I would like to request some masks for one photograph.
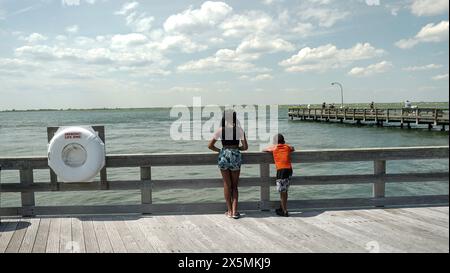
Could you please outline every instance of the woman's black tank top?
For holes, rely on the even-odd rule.
[[[233,128],[233,138],[230,140],[226,140],[225,137],[225,129],[226,128],[222,127],[222,134],[221,141],[223,146],[239,146],[239,139],[237,137],[237,129],[235,125]]]

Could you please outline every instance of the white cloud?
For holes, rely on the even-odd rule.
[[[28,36],[24,37],[24,36],[19,37],[19,39],[25,41],[29,43],[36,43],[42,41],[44,41],[48,39],[49,38],[43,35],[38,33],[33,33]]]
[[[159,41],[154,43],[156,47],[160,49],[161,50],[180,49],[182,52],[186,53],[190,53],[202,51],[208,49],[208,46],[204,44],[200,44],[192,41],[188,36],[180,34],[176,34],[178,35],[168,35],[163,38]]]
[[[306,2],[308,2],[320,5],[326,5],[330,4],[335,0],[306,0]]]
[[[153,73],[160,74],[167,74],[165,68],[170,62],[157,50],[151,47],[146,43],[147,39],[144,35],[135,33],[124,35],[115,35],[111,37],[101,37],[101,39],[93,39],[85,37],[77,37],[69,41],[52,46],[44,45],[27,45],[16,49],[15,52],[16,57],[24,60],[37,61],[38,63],[55,62],[55,67],[62,66],[81,66],[84,68],[91,66],[96,66],[98,71],[114,71],[129,72],[134,75],[142,74],[149,75]],[[65,43],[73,45],[67,47]]]
[[[312,21],[317,22],[319,26],[326,27],[332,27],[338,22],[347,18],[350,14],[349,12],[332,8],[314,7],[310,7],[299,12],[298,15],[301,19],[308,21]]]
[[[64,35],[57,35],[55,38],[56,41],[62,43],[68,40],[68,37]]]
[[[137,9],[139,6],[139,2],[129,2],[124,4],[120,10],[115,12],[116,16],[117,15],[125,16],[127,26],[128,26],[135,32],[140,32],[142,33],[149,32],[155,19],[153,16],[149,16],[144,12],[138,12]]]
[[[290,52],[295,50],[295,46],[291,43],[281,38],[271,37],[256,34],[245,37],[235,50],[227,49],[221,49],[216,52],[214,56],[188,62],[178,67],[178,71],[215,71],[248,72],[264,72],[268,70],[265,68],[258,68],[251,62],[261,58],[265,54],[270,54],[278,52]],[[186,47],[186,42],[182,44]]]
[[[62,4],[64,5],[71,6],[76,6],[80,5],[80,0],[62,0]]]
[[[121,10],[115,12],[115,14],[120,15],[126,15],[137,8],[139,5],[139,3],[137,2],[130,2],[126,3],[122,6]]]
[[[448,80],[449,78],[449,73],[445,73],[447,74],[443,74],[437,75],[433,77],[431,78],[436,81],[443,80]]]
[[[289,30],[293,33],[301,36],[304,37],[311,35],[313,33],[314,27],[311,23],[303,23],[299,22],[291,29]]]
[[[61,0],[62,4],[65,6],[78,6],[80,5],[82,1],[80,0]],[[87,3],[87,4],[91,4],[91,5],[96,3],[98,1],[96,0],[85,0],[83,1]]]
[[[148,32],[152,28],[152,24],[155,19],[153,16],[148,16],[144,13],[139,14],[135,13],[129,14],[126,19],[127,25],[131,27],[133,31],[140,32]]]
[[[396,46],[402,49],[408,49],[413,47],[420,43],[431,42],[437,42],[448,41],[449,35],[449,21],[442,21],[436,25],[432,23],[428,24],[421,29],[413,38],[407,39],[402,39],[395,43]]]
[[[365,3],[369,6],[380,6],[380,0],[365,0]]]
[[[0,58],[0,69],[1,73],[0,74],[8,73],[9,74],[13,73],[14,74],[23,74],[24,72],[28,72],[33,71],[37,69],[38,65],[33,62],[28,61],[26,60],[14,58]]]
[[[277,3],[281,3],[285,1],[283,0],[262,0],[262,3],[266,5],[271,5]]]
[[[79,26],[77,25],[74,25],[66,27],[65,31],[72,34],[78,33],[79,29]]]
[[[274,77],[272,75],[268,74],[259,74],[249,80],[256,82],[257,81],[265,81],[274,79]]]
[[[423,71],[437,69],[442,68],[443,66],[439,64],[427,64],[429,65],[415,66],[411,66],[403,68],[403,70],[411,72],[419,71]]]
[[[210,28],[215,26],[221,23],[232,11],[232,7],[227,4],[223,2],[218,2],[206,1],[201,5],[200,9],[194,9],[190,8],[178,14],[172,15],[168,17],[164,24],[164,30],[168,32],[174,32],[189,33],[199,31],[203,29]]]
[[[97,46],[97,41],[94,39],[89,37],[81,36],[77,36],[79,37],[75,37],[73,41],[75,45],[85,48],[93,48]]]
[[[449,1],[447,0],[414,0],[410,7],[413,14],[417,16],[430,16],[444,14],[448,14],[449,10]]]
[[[274,3],[276,1],[274,0],[262,0],[262,3],[266,5],[270,5]]]
[[[329,44],[315,48],[306,47],[302,49],[295,55],[287,59],[280,62],[279,65],[283,66],[289,72],[299,72],[316,71],[323,72],[332,69],[345,67],[356,61],[374,58],[384,54],[384,50],[375,48],[368,43],[357,43],[354,47],[347,49],[338,49],[335,45]]]
[[[284,52],[289,52],[295,50],[295,46],[291,43],[284,40],[280,38],[273,38],[261,36],[250,36],[243,40],[236,50],[237,52],[242,53],[272,53],[286,51]]]
[[[242,37],[246,35],[254,33],[267,32],[272,29],[274,23],[272,17],[263,12],[259,11],[250,11],[243,14],[236,14],[226,19],[220,26],[223,31],[223,35],[226,37]]]
[[[124,48],[131,47],[144,44],[148,41],[147,37],[139,33],[129,33],[131,34],[121,35],[114,35],[111,40],[113,49],[114,48]]]
[[[441,21],[440,23],[436,25],[432,24],[429,24],[422,28],[420,32],[416,35],[416,38],[424,42],[438,42],[446,40],[448,40],[449,25],[449,21]]]
[[[213,56],[198,60],[189,62],[182,65],[178,66],[178,71],[185,72],[212,72],[225,71],[237,73],[266,72],[269,70],[266,68],[258,68],[250,61],[258,59],[259,56],[254,54],[238,54],[235,50],[225,49],[219,49]]]
[[[350,70],[348,74],[351,76],[361,77],[365,77],[386,72],[387,71],[393,67],[392,63],[387,61],[383,61],[378,63],[370,65],[366,67],[355,67]]]
[[[204,88],[196,87],[179,86],[175,86],[171,88],[170,87],[170,91],[177,92],[187,93],[191,93],[195,92],[196,93],[205,91],[205,89]]]

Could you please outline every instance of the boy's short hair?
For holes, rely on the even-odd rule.
[[[283,135],[282,134],[278,134],[274,136],[273,141],[274,144],[285,144],[285,140]]]

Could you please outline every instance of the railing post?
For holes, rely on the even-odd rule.
[[[385,196],[385,179],[381,177],[374,181],[373,190],[373,197],[376,198],[384,198]],[[386,173],[386,161],[384,160],[376,160],[378,161],[374,161],[374,174],[377,176],[384,176]]]
[[[109,185],[107,175],[107,169],[106,165],[105,165],[100,172],[100,186],[102,190],[107,190],[109,189]],[[103,142],[106,146],[105,130],[104,126],[94,126],[93,129],[97,132],[99,137]]]
[[[434,109],[433,120],[434,118],[434,126],[437,126],[438,124],[438,115],[439,117],[438,113],[438,109]]]
[[[58,191],[59,189],[58,178],[55,172],[50,168],[50,182],[52,186],[52,190],[54,191]],[[48,142],[49,144],[51,140],[58,129],[58,127],[47,127],[47,134]]]
[[[260,164],[260,175],[261,179],[260,200],[260,207],[262,211],[266,211],[270,210],[269,201],[270,203],[270,164]]]
[[[31,192],[21,192],[21,196],[22,216],[25,217],[29,217],[34,216],[33,207],[34,209],[35,203],[35,196],[34,192],[30,191]],[[33,169],[30,168],[20,169],[20,181],[21,185],[25,188],[29,188],[34,182],[33,173]]]
[[[401,119],[400,117],[401,128],[403,128],[404,124],[404,110],[402,107],[401,112]]]
[[[2,167],[0,164],[0,210],[1,208],[1,196],[2,190],[1,177],[1,173]],[[0,226],[1,224],[1,217],[2,215],[0,211],[0,213]]]
[[[148,204],[152,204],[152,191],[151,170],[151,166],[148,166],[144,167],[140,167],[140,174],[142,183],[141,188],[141,202],[143,205]]]
[[[420,109],[416,109],[415,113],[416,111],[416,125],[419,125],[420,121]]]

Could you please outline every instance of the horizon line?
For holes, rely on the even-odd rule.
[[[30,112],[61,111],[89,111],[122,110],[134,110],[157,109],[164,109],[176,107],[182,105],[175,105],[173,106],[159,106],[137,107],[105,107],[83,108],[41,108],[21,109],[17,109],[13,108],[9,109],[0,109],[0,112]],[[449,101],[414,101],[411,103],[440,103],[444,104],[445,103],[449,104]],[[308,105],[307,103],[300,104],[266,104],[269,105],[276,105],[284,107],[289,106]],[[349,103],[344,103],[344,105],[364,104],[368,104],[371,102],[353,102]],[[378,104],[403,104],[403,102],[379,102]],[[323,103],[310,103],[309,105],[316,105],[320,105]],[[241,104],[244,105],[260,105],[258,104]],[[190,108],[195,107],[192,105],[186,105]],[[223,107],[228,105],[218,105],[219,107]],[[205,105],[204,108],[209,105]]]

